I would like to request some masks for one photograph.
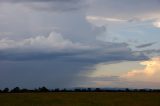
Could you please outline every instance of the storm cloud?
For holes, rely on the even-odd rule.
[[[36,87],[44,85],[50,87],[68,87],[79,86],[84,80],[86,76],[79,76],[79,73],[87,72],[87,70],[93,68],[94,65],[101,63],[105,63],[110,64],[125,61],[135,61],[148,60],[150,57],[149,53],[153,55],[158,52],[159,48],[159,44],[157,40],[160,32],[158,27],[155,27],[155,22],[159,24],[159,9],[159,0],[138,0],[130,1],[132,0],[123,0],[119,1],[113,0],[1,0],[0,3],[0,66],[0,87],[12,87],[16,86],[29,87]],[[119,78],[111,77],[103,78],[103,81],[110,80],[115,80]],[[147,42],[157,42],[155,43],[145,43]],[[147,48],[144,50],[141,48]],[[97,78],[93,78],[95,81]],[[135,51],[135,47],[137,47]]]

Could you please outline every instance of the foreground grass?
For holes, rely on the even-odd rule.
[[[137,93],[116,92],[98,92],[83,92],[79,93],[75,92],[69,92],[63,93],[58,92],[60,93],[26,93],[0,94],[0,106],[160,106],[160,93]]]

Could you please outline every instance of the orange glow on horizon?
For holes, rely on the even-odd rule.
[[[122,77],[131,78],[135,78],[136,80],[136,77],[152,77],[157,76],[160,71],[160,57],[155,57],[157,58],[153,58],[147,61],[141,62],[140,64],[145,66],[145,68],[141,70],[133,70],[129,72],[125,75]]]

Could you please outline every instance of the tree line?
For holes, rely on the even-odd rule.
[[[0,93],[32,93],[36,92],[34,93],[38,92],[36,93],[41,92],[160,92],[160,89],[128,89],[130,88],[122,89],[106,89],[102,88],[104,89],[100,88],[82,88],[66,89],[67,88],[61,89],[57,88],[53,89],[49,89],[44,86],[42,87],[41,87],[34,89],[27,89],[25,88],[21,89],[20,87],[16,87],[10,90],[9,88],[5,88],[2,90],[0,90]]]

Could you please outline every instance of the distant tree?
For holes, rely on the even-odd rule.
[[[140,90],[136,89],[133,89],[133,92],[138,92]]]
[[[57,88],[53,91],[58,92],[60,92],[60,90],[61,89]]]
[[[81,89],[81,92],[87,92],[87,90],[88,89],[85,88]]]
[[[131,91],[127,88],[124,90],[127,92]]]
[[[42,86],[44,87],[39,88],[39,92],[49,92],[49,91],[46,87]]]
[[[75,92],[81,92],[82,90],[78,88],[74,89]]]
[[[16,87],[12,89],[11,92],[15,93],[19,93],[21,91],[19,87]]]
[[[102,90],[100,88],[96,88],[95,91],[96,92],[100,92]]]
[[[20,92],[26,93],[24,92],[30,92],[30,90],[23,88],[25,89],[21,89]]]
[[[148,91],[145,89],[141,89],[138,91],[143,92]]]
[[[34,92],[39,92],[39,89],[35,88],[36,89],[30,91]]]
[[[9,88],[4,88],[3,92],[6,93],[10,92],[9,91]]]
[[[87,91],[90,92],[92,91],[91,88],[88,88]]]
[[[67,89],[63,88],[65,89],[60,90],[63,92],[67,92]]]

